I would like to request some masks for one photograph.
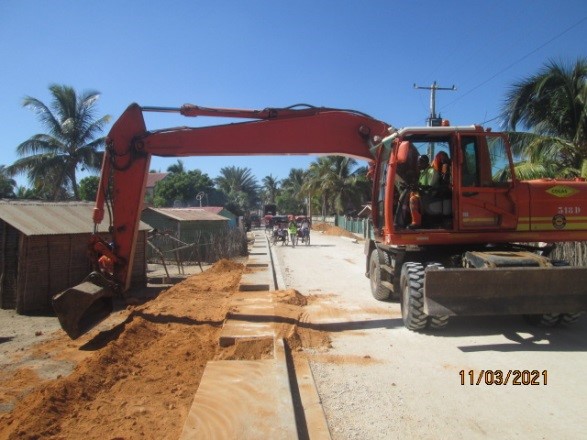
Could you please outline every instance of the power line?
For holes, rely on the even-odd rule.
[[[468,91],[442,107],[445,108],[453,104],[466,96],[476,90],[480,88],[504,72],[508,70],[517,64],[526,59],[546,46],[563,35],[567,33],[574,28],[578,26],[587,20],[587,15],[574,24],[567,28],[544,43],[502,69],[490,77]],[[488,120],[491,121],[497,118],[495,118]]]

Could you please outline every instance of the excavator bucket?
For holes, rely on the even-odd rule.
[[[93,272],[81,283],[60,293],[55,295],[52,300],[54,310],[59,320],[61,326],[71,339],[76,339],[88,331],[111,314],[113,310],[113,305],[114,287],[112,283],[99,273]]]
[[[424,311],[431,316],[452,315],[498,315],[560,313],[573,313],[587,310],[587,288],[583,282],[587,277],[587,267],[554,267],[550,268],[534,267],[508,267],[510,268],[452,269],[426,271]]]

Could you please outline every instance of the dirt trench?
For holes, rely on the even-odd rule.
[[[14,353],[12,367],[0,372],[0,439],[178,439],[207,362],[219,359],[261,359],[272,351],[266,340],[250,341],[224,348],[219,348],[218,339],[225,318],[230,311],[230,297],[236,293],[243,268],[241,264],[222,260],[201,274],[193,276],[161,293],[155,298],[141,305],[129,307],[116,317],[119,322],[106,330],[94,330],[73,342],[60,330],[45,341]],[[295,324],[308,300],[294,290],[274,292],[278,336],[285,338],[295,353],[301,356],[303,346],[329,346],[328,335],[317,330],[301,329]]]

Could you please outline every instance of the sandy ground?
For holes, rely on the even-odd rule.
[[[274,292],[282,322],[299,322],[298,326],[285,325],[279,330],[296,355],[309,359],[333,439],[367,439],[584,438],[587,383],[582,378],[587,365],[587,318],[570,327],[546,330],[530,327],[517,317],[453,319],[442,333],[419,334],[403,329],[398,304],[375,301],[370,294],[361,241],[339,236],[339,231],[326,228],[324,233],[313,231],[311,246],[272,247],[279,266],[280,291]],[[53,317],[28,318],[0,311],[0,439],[177,439],[208,359],[259,359],[270,349],[262,345],[250,344],[220,349],[217,338],[244,267],[236,262],[222,261],[205,271],[167,289],[148,288],[133,305],[123,307],[91,332],[75,341],[68,340]],[[536,370],[547,374],[547,385],[540,375],[538,385],[468,385],[470,370],[476,375],[482,370]]]
[[[235,311],[230,305],[230,299],[238,294],[237,289],[242,273],[248,270],[240,263],[222,260],[200,274],[199,268],[187,271],[197,273],[169,288],[150,288],[134,293],[132,305],[119,304],[118,310],[86,335],[72,342],[59,327],[56,318],[19,316],[10,311],[2,311],[0,318],[2,325],[0,376],[0,439],[175,439],[179,437],[207,362],[211,360],[231,359],[244,360],[264,359],[273,355],[273,345],[269,339],[243,341],[228,347],[219,347],[218,340],[225,317]],[[298,329],[296,324],[309,300],[292,289],[271,292],[274,298],[277,336],[284,339],[297,356],[303,356],[303,347],[317,349],[330,343],[326,332],[310,329]]]
[[[525,323],[521,317],[461,317],[452,319],[445,330],[437,333],[414,333],[403,328],[399,304],[377,301],[371,297],[368,280],[365,276],[364,243],[325,234],[314,233],[309,247],[275,247],[286,287],[317,298],[310,307],[305,308],[303,320],[330,332],[331,346],[327,351],[307,351],[333,440],[352,439],[569,439],[585,438],[585,413],[587,409],[587,384],[583,373],[587,367],[587,320],[585,316],[572,326],[549,329],[537,328]],[[484,375],[480,385],[476,384],[481,371],[503,372],[504,378],[509,370],[538,371],[536,385],[513,385],[513,375],[507,385],[486,385],[485,378],[492,384],[491,375]],[[474,385],[470,385],[470,371],[474,375]]]
[[[228,308],[228,299],[238,284],[243,269],[241,264],[223,261],[201,274],[190,278],[142,304],[127,307],[114,314],[97,328],[73,342],[61,330],[49,335],[41,343],[5,354],[8,362],[0,374],[0,399],[4,413],[0,418],[0,438],[102,438],[177,438],[207,361],[217,356],[217,338]]]

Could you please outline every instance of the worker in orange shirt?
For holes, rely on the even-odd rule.
[[[98,264],[101,272],[104,274],[113,275],[114,269],[114,265],[112,259],[106,255],[102,255],[98,260]],[[109,243],[108,247],[112,250],[114,245],[110,244]]]

